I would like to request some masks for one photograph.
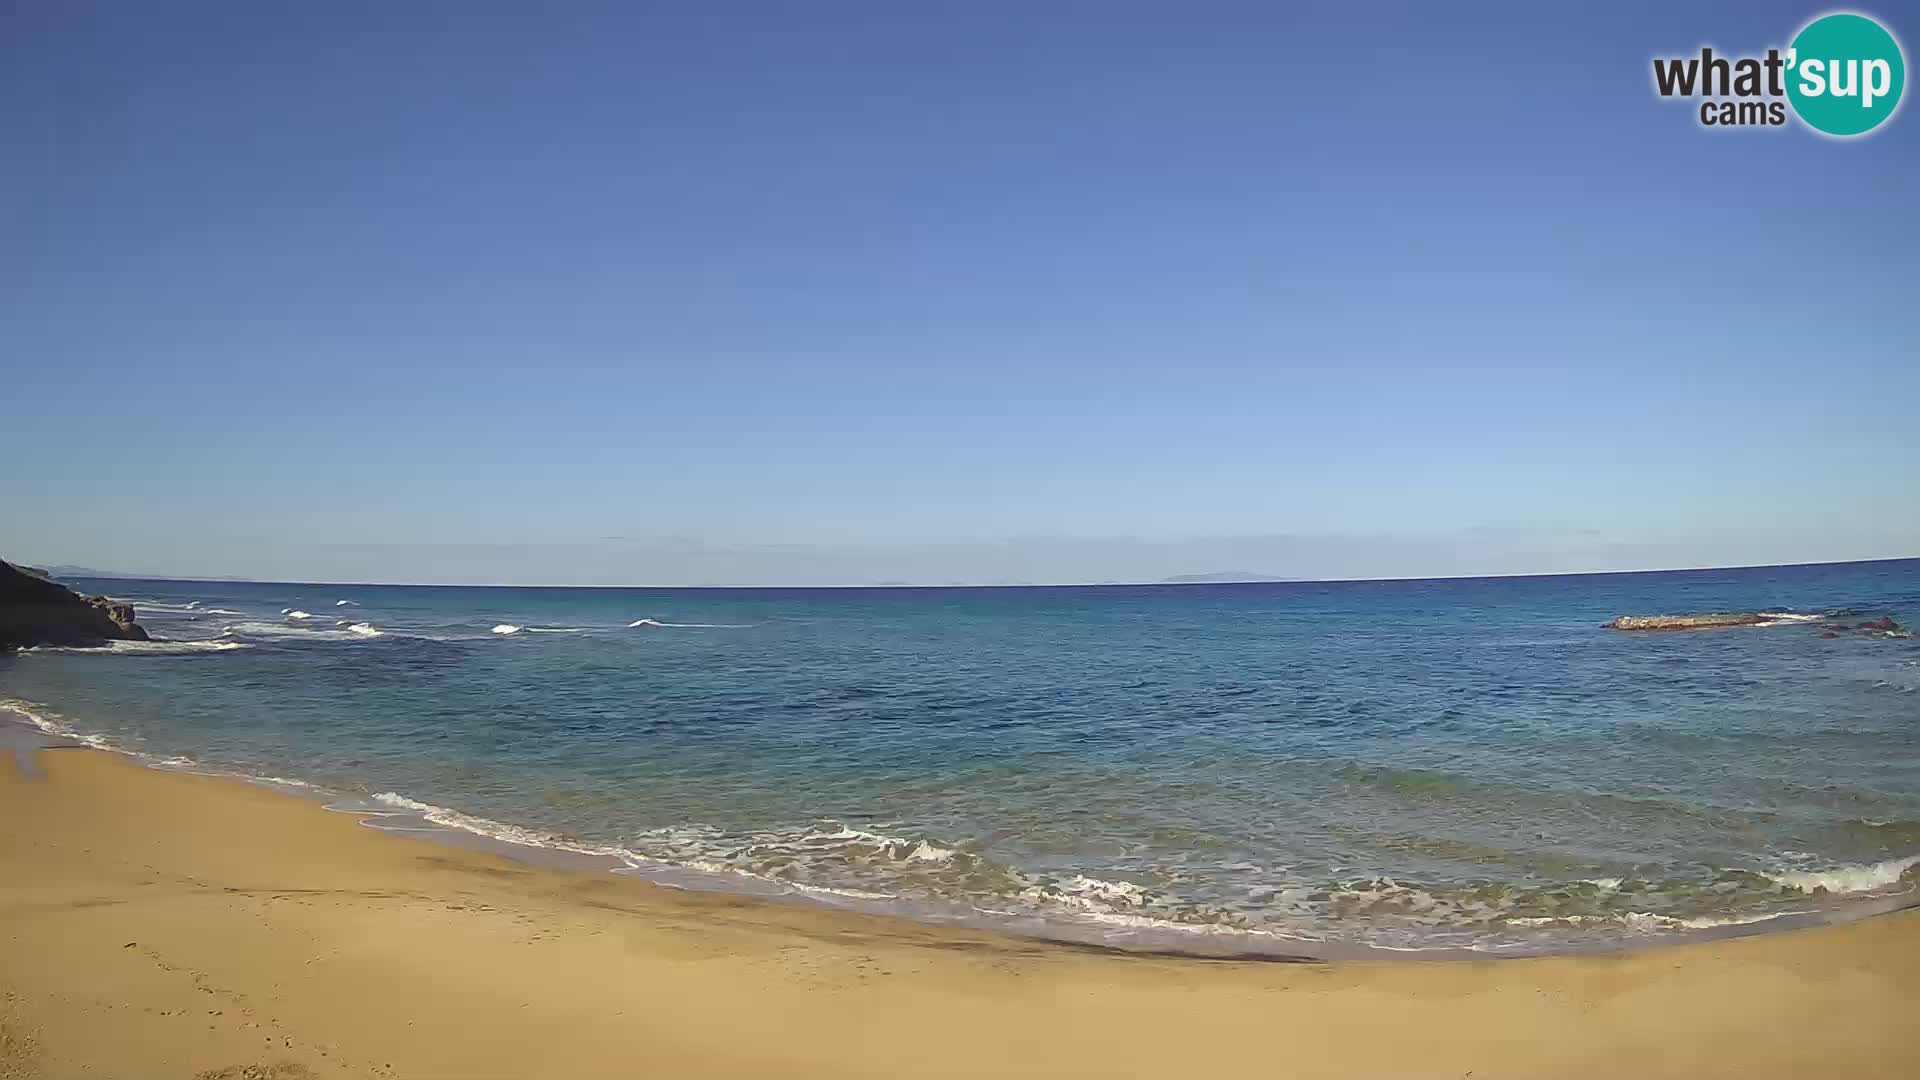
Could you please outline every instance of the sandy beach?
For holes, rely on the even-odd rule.
[[[1920,1075],[1920,1055],[1906,1027],[1920,999],[1920,911],[1831,927],[1621,954],[1461,962],[1249,963],[1119,955],[720,895],[682,892],[601,873],[562,872],[362,827],[351,817],[247,782],[153,770],[106,752],[44,749],[31,775],[7,755],[0,769],[0,1076],[1155,1076],[1656,1077]]]

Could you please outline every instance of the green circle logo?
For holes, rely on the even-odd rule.
[[[1797,115],[1811,127],[1828,135],[1846,137],[1868,133],[1896,111],[1904,88],[1904,56],[1896,39],[1876,21],[1858,14],[1838,13],[1824,16],[1806,25],[1792,41],[1788,54],[1788,97]]]

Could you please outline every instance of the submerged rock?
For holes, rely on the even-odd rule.
[[[0,560],[0,650],[46,645],[73,646],[99,646],[113,640],[148,640],[148,634],[137,622],[133,605],[114,602],[104,597],[84,597],[46,578],[23,572],[10,564]]]
[[[1854,624],[1838,621],[1829,616],[1780,612],[1742,612],[1682,615],[1622,616],[1602,625],[1606,628],[1627,631],[1659,631],[1790,625],[1804,625],[1820,629],[1822,638],[1831,639],[1853,635],[1909,638],[1912,632],[1888,615]]]
[[[1759,613],[1713,613],[1709,614],[1633,616],[1621,616],[1603,626],[1618,630],[1645,631],[1703,629],[1740,626],[1755,626],[1774,621],[1773,617]]]
[[[1829,622],[1823,625],[1823,638],[1838,638],[1850,635],[1907,638],[1912,636],[1910,629],[1897,622],[1890,615],[1854,624],[1842,622]]]

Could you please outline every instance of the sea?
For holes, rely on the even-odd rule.
[[[0,658],[0,704],[47,733],[138,756],[153,767],[244,776],[303,795],[374,827],[554,858],[680,888],[724,890],[1129,949],[1243,956],[1494,955],[1612,948],[1845,919],[1913,904],[1920,872],[1920,644],[1901,631],[1855,629],[1868,620],[1920,621],[1920,560],[1727,570],[1431,580],[1063,587],[788,589],[534,588],[87,580],[68,584],[131,602],[155,640],[93,649],[37,648]],[[1602,627],[1616,615],[1721,611],[1770,612],[1764,626],[1635,634]]]

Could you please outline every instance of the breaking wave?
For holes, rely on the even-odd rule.
[[[330,627],[302,623],[289,624],[244,621],[223,626],[220,637],[229,640],[236,638],[286,642],[309,641],[350,641],[385,636],[385,631],[367,622],[354,622],[340,620]]]
[[[438,826],[463,831],[511,844],[552,849],[592,855],[619,855],[619,849],[569,840],[551,833],[516,826],[469,814],[443,806],[422,802],[394,792],[382,792],[374,795],[373,800],[397,813],[412,813]],[[355,810],[351,812],[379,815],[379,811]]]
[[[1833,894],[1867,892],[1886,888],[1900,883],[1915,866],[1920,866],[1920,854],[1868,864],[1849,864],[1823,870],[1764,873],[1765,877],[1785,887],[1807,893],[1823,892]]]
[[[695,623],[678,623],[662,621],[649,618],[641,618],[628,623],[628,628],[652,627],[657,628],[688,628],[739,629],[750,628],[755,624],[717,624]]]
[[[1518,917],[1505,920],[1508,926],[1522,927],[1587,926],[1610,926],[1641,931],[1705,930],[1762,923],[1807,913],[1792,911],[1780,911],[1747,915],[1679,917],[1647,912],[1631,912],[1603,915],[1574,915],[1551,917]]]
[[[190,601],[184,604],[175,602],[129,597],[110,597],[114,602],[130,604],[139,609],[144,609],[159,613],[178,614],[196,614],[201,612],[198,601]]]
[[[20,651],[27,653],[106,655],[179,655],[240,650],[252,647],[246,642],[214,640],[191,641],[154,639],[145,641],[119,640],[109,641],[99,646],[34,646]]]
[[[97,749],[115,749],[114,744],[104,736],[82,732],[75,728],[61,716],[44,706],[11,697],[0,696],[0,712],[11,712],[25,718],[30,725],[47,735],[75,742]]]
[[[1765,611],[1756,613],[1766,621],[1752,624],[1757,627],[1766,627],[1795,624],[1820,622],[1830,617],[1826,614],[1813,614],[1786,612],[1774,612]]]

